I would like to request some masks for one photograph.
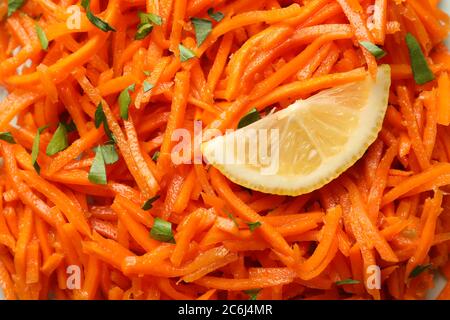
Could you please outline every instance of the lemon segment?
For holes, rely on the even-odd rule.
[[[283,110],[269,115],[245,127],[203,143],[202,152],[207,161],[219,170],[232,181],[245,187],[267,193],[295,196],[316,190],[338,176],[362,157],[381,129],[388,102],[390,83],[390,68],[388,65],[379,66],[375,81],[368,75],[365,80],[335,87],[321,92],[304,100],[299,100]]]

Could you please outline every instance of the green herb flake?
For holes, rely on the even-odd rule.
[[[210,33],[212,29],[212,22],[208,20],[200,18],[191,18],[191,21],[193,25],[195,31],[197,46],[199,47],[203,43]]]
[[[160,218],[156,217],[154,220],[154,222],[152,229],[151,227],[150,236],[154,239],[158,241],[174,243],[174,237],[172,231],[172,225],[171,223]]]
[[[10,17],[12,14],[23,6],[25,2],[24,0],[8,0],[8,4],[7,17]]]
[[[409,275],[409,278],[414,278],[418,276],[425,271],[431,269],[432,265],[433,264],[427,264],[425,265],[418,265],[413,269]]]
[[[96,128],[98,128],[100,127],[102,123],[106,122],[106,117],[103,111],[102,107],[102,103],[99,103],[96,109],[94,117],[94,123]]]
[[[154,85],[144,80],[143,83],[143,89],[144,93],[145,93],[151,90],[154,86]]]
[[[11,144],[15,144],[16,143],[13,136],[12,136],[11,132],[0,132],[0,140],[6,141],[7,142]]]
[[[96,153],[95,157],[90,169],[88,176],[89,181],[95,184],[105,185],[107,184],[107,180],[105,163],[101,146],[99,146]]]
[[[234,223],[237,228],[239,228],[239,225],[237,221],[232,213],[225,209],[224,210],[227,215]]]
[[[161,26],[163,21],[161,17],[155,14],[151,13],[147,13],[139,12],[138,15],[140,19],[141,23],[152,23],[150,24]]]
[[[334,283],[338,286],[345,285],[355,284],[359,284],[360,282],[360,281],[352,279],[348,278],[350,279],[339,280],[341,281],[337,281]]]
[[[33,141],[31,156],[31,161],[33,166],[38,174],[40,174],[40,167],[38,163],[37,162],[37,158],[39,153],[40,141],[40,135],[48,126],[49,125],[38,128],[38,129]]]
[[[146,75],[148,78],[151,74],[151,71],[145,70],[143,71],[144,75]]]
[[[135,40],[141,40],[145,38],[146,36],[150,34],[150,33],[153,29],[153,25],[146,23],[142,24],[139,24],[135,35]]]
[[[260,289],[251,289],[249,290],[244,290],[244,293],[248,295],[249,296],[249,300],[257,300],[257,297],[259,293],[262,290]]]
[[[214,12],[213,8],[209,8],[207,12],[210,17],[217,22],[219,22],[224,18],[224,14],[221,12],[220,11]]]
[[[155,163],[157,161],[160,155],[160,153],[161,152],[157,151],[152,155],[152,159]]]
[[[99,128],[103,123],[105,133],[109,138],[111,141],[115,143],[115,139],[108,125],[107,120],[102,107],[102,103],[100,102],[97,107],[95,112],[94,119],[94,123],[96,128]]]
[[[251,109],[246,115],[241,118],[238,124],[238,129],[241,128],[245,127],[261,119],[260,113],[258,112],[256,108]]]
[[[418,42],[414,36],[410,32],[406,36],[406,41],[408,48],[410,58],[412,70],[415,82],[420,85],[427,83],[435,79],[434,75],[430,69],[423,53]]]
[[[150,34],[153,29],[154,25],[162,25],[162,18],[159,16],[151,13],[147,13],[139,12],[138,14],[140,21],[140,22],[137,27],[137,31],[135,35],[135,39],[137,40],[141,40],[145,38],[146,36]]]
[[[107,164],[113,164],[118,161],[119,157],[116,151],[115,146],[110,144],[105,144],[107,145],[99,146],[100,150],[102,153],[103,159],[106,165]]]
[[[152,207],[153,202],[154,202],[160,198],[160,196],[158,195],[155,196],[145,201],[141,208],[144,210],[148,210],[152,208],[153,206]]]
[[[68,123],[62,123],[60,124],[64,125],[64,126],[66,130],[68,134],[69,133],[73,132],[77,130],[77,128],[73,120],[72,120]]]
[[[46,149],[46,153],[49,157],[67,148],[69,144],[68,143],[68,139],[67,130],[65,125],[61,123],[60,122],[55,132]]]
[[[35,25],[35,29],[41,46],[43,50],[47,51],[49,42],[47,37],[44,31],[40,25],[36,23]]]
[[[90,7],[90,0],[82,0],[81,3],[82,7],[86,10],[86,15],[89,21],[96,27],[101,30],[105,32],[111,31],[115,32],[116,30],[106,22],[101,19],[97,17],[91,12]]]
[[[261,223],[258,221],[254,222],[250,222],[246,224],[248,225],[251,232],[253,232],[253,231],[261,226]]]
[[[181,44],[179,44],[180,58],[181,62],[184,62],[196,57],[195,53],[193,51]]]
[[[120,94],[118,98],[118,101],[121,119],[128,120],[128,116],[129,106],[131,102],[131,100],[130,91],[134,92],[135,88],[135,84],[132,84],[123,90]]]
[[[372,54],[376,59],[380,59],[384,57],[387,53],[382,49],[376,45],[368,41],[361,41],[358,43],[362,46]]]

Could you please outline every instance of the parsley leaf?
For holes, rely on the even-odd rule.
[[[12,14],[23,6],[25,2],[24,0],[8,0],[8,4],[7,17],[10,17]]]
[[[414,36],[410,32],[406,36],[406,41],[408,48],[411,64],[413,74],[415,82],[420,85],[424,84],[431,81],[435,79],[434,75],[430,69],[423,53],[418,42]]]
[[[257,297],[261,289],[252,289],[248,290],[244,290],[244,294],[245,292],[248,296],[249,294],[249,300],[257,300]]]
[[[90,7],[90,0],[82,0],[81,3],[82,7],[86,10],[86,15],[89,21],[95,26],[101,30],[105,32],[111,31],[115,32],[116,30],[108,24],[108,23],[97,17],[91,12]]]
[[[172,225],[171,223],[160,218],[156,217],[154,221],[153,227],[151,228],[150,235],[153,239],[163,242],[167,242],[174,243],[174,237],[172,231]]]
[[[131,102],[131,100],[130,91],[134,92],[135,88],[135,84],[132,84],[123,90],[120,94],[118,98],[118,101],[120,112],[121,119],[128,120],[128,116],[129,106]]]
[[[35,26],[36,32],[41,46],[43,50],[47,51],[49,42],[47,37],[44,31],[40,25],[36,23]]]
[[[72,119],[69,123],[65,123],[63,122],[60,124],[64,125],[67,132],[68,133],[73,132],[77,130],[77,128],[73,120]]]
[[[158,160],[160,153],[161,152],[157,151],[152,155],[152,160],[155,162]]]
[[[376,45],[368,41],[361,41],[358,43],[362,46],[372,54],[376,59],[380,59],[384,57],[387,53],[382,49]]]
[[[239,225],[236,219],[233,214],[224,208],[224,210],[227,215],[234,223],[237,228],[239,228]]]
[[[144,93],[145,93],[151,90],[154,86],[154,85],[144,80],[143,83],[143,89]]]
[[[160,198],[160,197],[161,196],[157,195],[153,197],[144,202],[144,203],[141,208],[144,210],[148,210],[152,208],[152,206],[153,202],[154,202]]]
[[[181,62],[184,62],[191,59],[196,57],[195,53],[191,50],[188,48],[187,48],[181,44],[179,44],[180,58]]]
[[[217,22],[219,22],[224,18],[224,14],[222,12],[218,11],[214,13],[214,12],[213,8],[209,8],[207,12],[210,17]]]
[[[67,148],[68,146],[68,139],[66,126],[62,123],[59,123],[59,124],[54,134],[47,147],[46,152],[47,155],[51,156]]]
[[[246,224],[248,225],[251,232],[253,232],[253,231],[261,226],[261,223],[258,221],[254,222],[250,222]]]
[[[245,127],[261,119],[261,117],[259,113],[256,108],[254,108],[251,110],[245,115],[241,118],[239,122],[237,127],[238,129],[241,128]]]
[[[418,265],[413,269],[409,275],[409,278],[414,278],[418,276],[425,271],[432,268],[432,264],[427,264],[425,265]]]
[[[210,33],[212,29],[212,22],[208,20],[200,18],[191,18],[191,21],[194,27],[196,38],[197,46],[200,47],[202,43],[203,43]]]
[[[106,145],[100,146],[98,147],[102,153],[102,154],[105,164],[113,164],[118,161],[119,157],[114,146],[115,145],[107,144]]]
[[[101,145],[95,148],[96,155],[90,169],[88,176],[89,181],[96,184],[103,184],[101,185],[107,184],[106,164],[112,164],[118,161],[119,157],[114,146],[114,145],[107,144],[105,145]]]
[[[140,22],[137,27],[137,31],[135,35],[135,39],[137,40],[141,40],[145,38],[153,29],[154,25],[162,25],[162,18],[159,16],[152,13],[147,13],[139,12],[138,15],[140,19]]]
[[[95,157],[90,169],[88,176],[89,181],[96,184],[106,185],[107,184],[107,180],[105,163],[101,146],[100,145],[97,149]]]
[[[38,128],[37,132],[34,138],[32,147],[31,158],[32,164],[38,174],[40,174],[40,167],[38,163],[37,162],[37,158],[39,153],[40,139],[40,135],[48,126],[49,125]]]
[[[112,133],[109,128],[106,117],[103,110],[102,105],[102,103],[100,102],[97,107],[96,112],[95,110],[94,123],[96,128],[99,128],[101,124],[103,124],[105,133],[109,138],[109,139],[115,143],[115,139]]]
[[[135,35],[135,40],[141,40],[145,38],[153,29],[153,25],[146,23],[142,24],[139,24]]]
[[[16,143],[11,133],[12,132],[0,132],[0,140],[3,140],[11,144],[15,144]]]
[[[159,16],[155,14],[151,13],[147,13],[139,12],[138,15],[140,19],[141,23],[152,23],[150,24],[161,26],[162,24],[162,18]]]
[[[339,280],[341,281],[337,281],[334,283],[338,286],[342,285],[355,284],[359,284],[360,282],[360,281],[352,279],[348,278],[350,279]]]

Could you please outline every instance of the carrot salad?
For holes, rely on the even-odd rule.
[[[0,151],[3,162],[0,171],[0,284],[7,299],[423,299],[433,285],[438,271],[450,280],[450,79],[450,53],[444,44],[450,25],[449,17],[438,8],[439,0],[90,0],[0,0],[0,84],[9,93],[0,104]],[[204,128],[233,129],[249,111],[265,116],[274,108],[282,109],[321,90],[363,79],[367,73],[375,75],[379,64],[390,64],[392,81],[388,107],[381,133],[362,158],[336,180],[313,192],[294,197],[265,194],[234,185],[216,169],[204,163],[175,165],[171,160],[172,134],[181,127],[191,131],[198,120]],[[450,300],[450,283],[438,297]]]

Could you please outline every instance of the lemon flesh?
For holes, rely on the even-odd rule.
[[[202,151],[205,159],[232,181],[247,188],[267,193],[295,196],[316,190],[338,176],[362,157],[381,129],[388,102],[390,82],[390,68],[387,64],[378,67],[376,79],[372,79],[368,74],[365,80],[344,85],[325,90],[305,100],[299,100],[283,110],[269,115],[245,127],[203,143]]]

